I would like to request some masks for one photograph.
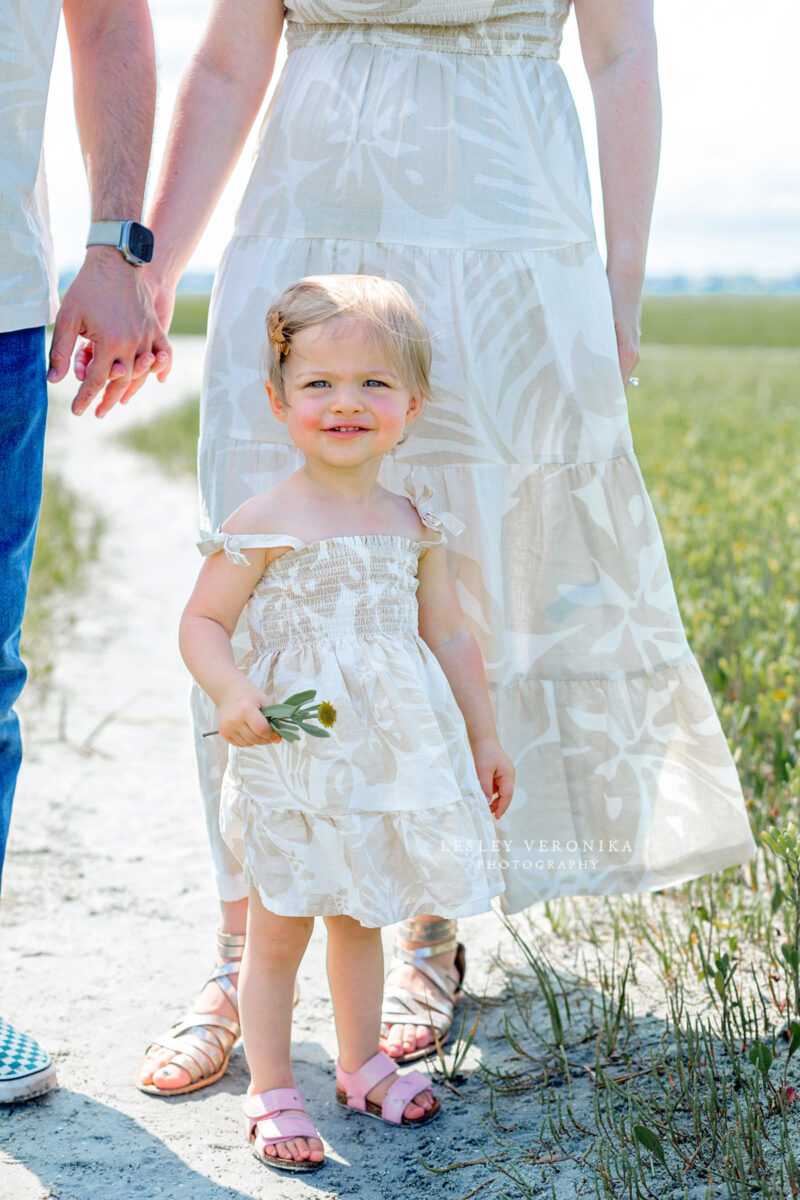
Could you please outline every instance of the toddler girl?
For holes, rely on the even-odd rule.
[[[443,526],[457,533],[463,526],[447,513],[435,514],[407,480],[408,498],[388,491],[376,482],[382,458],[402,440],[429,393],[430,337],[403,287],[372,276],[323,276],[304,279],[287,289],[268,312],[268,403],[304,457],[304,465],[281,484],[245,502],[199,549],[208,556],[181,621],[181,651],[190,671],[219,709],[219,731],[232,747],[223,787],[221,831],[242,864],[251,891],[240,987],[240,1016],[251,1081],[244,1107],[248,1137],[258,1158],[284,1170],[310,1171],[324,1164],[321,1142],[295,1086],[289,1057],[294,979],[318,914],[329,931],[327,963],[338,1040],[337,1099],[344,1105],[395,1124],[422,1125],[439,1111],[427,1077],[416,1070],[399,1077],[393,1059],[378,1050],[383,969],[380,927],[424,913],[450,918],[486,911],[504,885],[491,856],[492,819],[506,811],[512,792],[514,769],[498,742],[478,647],[468,627],[447,569]],[[282,741],[259,710],[311,687],[337,711],[330,737]],[[253,651],[237,667],[230,640],[245,604]]]

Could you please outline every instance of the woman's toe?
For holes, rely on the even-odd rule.
[[[167,1064],[154,1073],[152,1082],[157,1087],[163,1090],[168,1091],[184,1086],[188,1085],[190,1078],[187,1072],[182,1068],[171,1064]]]
[[[404,1028],[396,1024],[390,1027],[386,1039],[385,1050],[391,1057],[396,1057],[404,1053]]]

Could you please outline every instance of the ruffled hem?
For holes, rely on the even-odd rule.
[[[412,916],[427,913],[450,917],[466,916],[490,910],[492,898],[503,893],[502,873],[489,859],[497,846],[487,805],[463,800],[432,812],[323,815],[294,810],[278,812],[224,786],[220,822],[223,838],[242,865],[246,881],[257,889],[267,910],[289,916],[348,915],[369,927],[382,927]]]

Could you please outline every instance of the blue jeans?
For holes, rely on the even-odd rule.
[[[20,629],[24,612],[41,498],[43,449],[47,404],[44,326],[29,329],[0,333],[0,881],[2,872],[13,798],[22,752],[19,722],[12,708],[25,682],[26,670],[19,657]]]

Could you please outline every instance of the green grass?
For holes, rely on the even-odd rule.
[[[68,609],[62,602],[64,597],[80,588],[88,564],[96,558],[102,529],[102,521],[97,515],[87,513],[85,504],[65,484],[57,475],[47,473],[44,480],[43,496],[21,642],[21,655],[28,666],[31,682],[44,683],[52,668],[50,655],[54,621],[62,628],[69,620]]]
[[[737,757],[740,773],[753,803],[751,818],[759,831],[785,808],[783,790],[792,768],[800,762],[800,620],[800,461],[797,454],[797,416],[800,387],[800,351],[771,349],[645,348],[639,372],[642,383],[629,397],[635,448],[664,537],[683,620]]]
[[[210,296],[206,295],[198,295],[182,294],[177,297],[170,333],[178,335],[192,334],[197,335],[205,335],[206,331]]]
[[[120,442],[135,450],[150,456],[168,473],[194,474],[196,470],[196,459],[199,422],[199,397],[195,396],[186,399],[182,404],[149,422],[132,427],[119,435]]]
[[[672,295],[645,295],[644,300],[642,326],[644,340],[648,343],[738,346],[780,346],[797,347],[800,343],[800,296]],[[209,302],[209,296],[179,295],[170,333],[205,335]]]
[[[800,296],[672,295],[646,295],[643,302],[642,337],[644,342],[671,345],[681,344],[692,345],[751,347],[800,347]]]

